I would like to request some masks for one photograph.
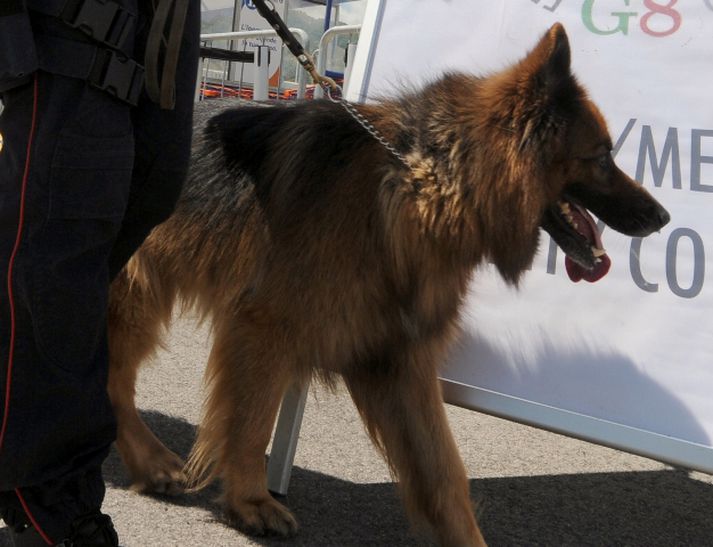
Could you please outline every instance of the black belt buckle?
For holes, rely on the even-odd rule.
[[[115,49],[120,49],[125,42],[135,23],[136,15],[126,10],[123,6],[112,0],[67,0],[60,17],[68,25],[81,31],[97,41]]]
[[[144,67],[120,53],[107,49],[99,49],[88,79],[91,84],[117,98],[134,106],[137,105],[143,88],[144,80]]]

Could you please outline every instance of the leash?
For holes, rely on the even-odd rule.
[[[336,91],[338,87],[335,81],[328,77],[321,75],[316,69],[313,58],[305,51],[303,47],[278,14],[273,4],[268,0],[252,0],[258,12],[273,28],[286,46],[301,65],[311,76],[315,84],[320,85],[326,94],[330,90]]]
[[[395,158],[408,168],[410,168],[408,161],[377,129],[369,120],[360,113],[354,104],[344,100],[341,87],[331,78],[321,75],[316,69],[313,58],[305,51],[303,46],[290,30],[276,11],[274,6],[270,0],[252,0],[258,12],[273,28],[286,46],[301,65],[311,76],[315,84],[320,86],[331,101],[341,105],[358,124],[362,127]]]
[[[341,105],[350,115],[360,125],[395,158],[399,160],[404,166],[410,169],[411,167],[405,156],[398,151],[365,116],[358,111],[355,105],[345,100],[341,93],[341,89],[338,85],[339,97],[333,97],[330,89],[325,91],[329,99],[334,103]]]
[[[273,28],[286,46],[301,65],[311,76],[314,83],[320,86],[331,101],[341,105],[359,125],[363,127],[369,134],[406,167],[410,167],[406,159],[357,109],[354,105],[344,100],[341,87],[331,78],[321,75],[316,69],[314,61],[277,13],[272,3],[268,0],[252,0],[258,12]]]

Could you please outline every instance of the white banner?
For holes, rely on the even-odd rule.
[[[713,446],[713,143],[713,0],[511,0],[496,2],[469,0],[371,0],[367,13],[371,34],[364,28],[355,70],[352,99],[375,97],[399,88],[403,81],[419,83],[450,69],[481,73],[493,72],[524,56],[553,22],[563,22],[570,38],[574,72],[607,118],[619,166],[642,183],[671,212],[672,221],[659,233],[640,241],[605,228],[602,240],[613,262],[610,274],[596,284],[571,283],[564,270],[562,254],[543,231],[540,252],[518,292],[506,287],[488,267],[476,274],[464,318],[465,336],[444,373],[444,378],[474,389],[458,396],[459,404],[488,410],[489,393],[561,410],[560,419],[539,425],[713,472],[713,451],[703,449]],[[681,458],[643,448],[635,437],[642,432],[680,442]],[[621,427],[617,434],[576,431],[580,416]],[[509,416],[537,423],[518,410]],[[621,432],[632,431],[631,441]]]

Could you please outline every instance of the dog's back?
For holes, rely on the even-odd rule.
[[[426,334],[419,330],[441,328],[456,310],[457,300],[467,274],[441,266],[427,254],[423,244],[417,244],[412,259],[423,253],[424,263],[414,272],[414,263],[400,264],[398,258],[409,251],[394,249],[387,222],[382,211],[380,182],[396,162],[340,106],[325,102],[291,106],[251,106],[234,111],[221,104],[199,109],[194,148],[194,163],[175,212],[168,221],[154,230],[132,261],[126,273],[132,278],[131,290],[142,290],[160,300],[165,320],[177,298],[217,320],[239,321],[241,317],[269,322],[289,346],[294,373],[304,376],[314,372],[341,371],[353,364],[354,356],[380,355],[399,351],[398,345]],[[417,320],[412,305],[420,276],[439,284],[441,296],[449,290],[442,284],[455,278],[454,300],[430,312],[433,317]]]

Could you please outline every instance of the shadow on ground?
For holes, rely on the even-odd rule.
[[[684,471],[669,470],[652,472],[632,472],[474,479],[470,482],[473,498],[480,501],[478,511],[485,536],[491,546],[530,545],[642,545],[713,545],[713,487],[693,479]],[[427,545],[415,539],[410,544],[407,538],[413,537],[393,484],[356,484],[301,468],[294,468],[286,504],[293,510],[302,527],[298,537],[287,541],[267,538],[259,541],[266,546],[354,547],[368,545]],[[154,412],[146,412],[143,417],[149,425],[175,451],[185,457],[195,434],[195,427],[185,421]],[[215,484],[203,491],[165,499],[166,503],[207,509],[219,520],[221,509],[215,500],[220,488]],[[107,483],[120,487],[128,487],[128,479],[117,454],[114,450],[104,466]]]
[[[478,513],[485,536],[491,546],[558,546],[619,545],[638,546],[713,545],[713,486],[693,479],[684,471],[669,470],[652,472],[631,472],[473,479],[470,484],[473,498],[479,501]],[[361,546],[428,545],[413,537],[393,484],[355,484],[303,468],[294,468],[286,504],[293,510],[301,526],[300,534],[292,540],[262,539],[257,541],[265,546],[354,547]],[[187,422],[155,412],[147,412],[142,415],[149,425],[175,451],[185,457],[195,434],[195,427]],[[220,521],[221,509],[216,501],[220,485],[214,484],[201,492],[162,498],[168,504],[206,509]],[[128,488],[129,481],[118,455],[114,449],[104,467],[107,483],[115,487]],[[10,546],[5,530],[0,528],[0,547]]]

